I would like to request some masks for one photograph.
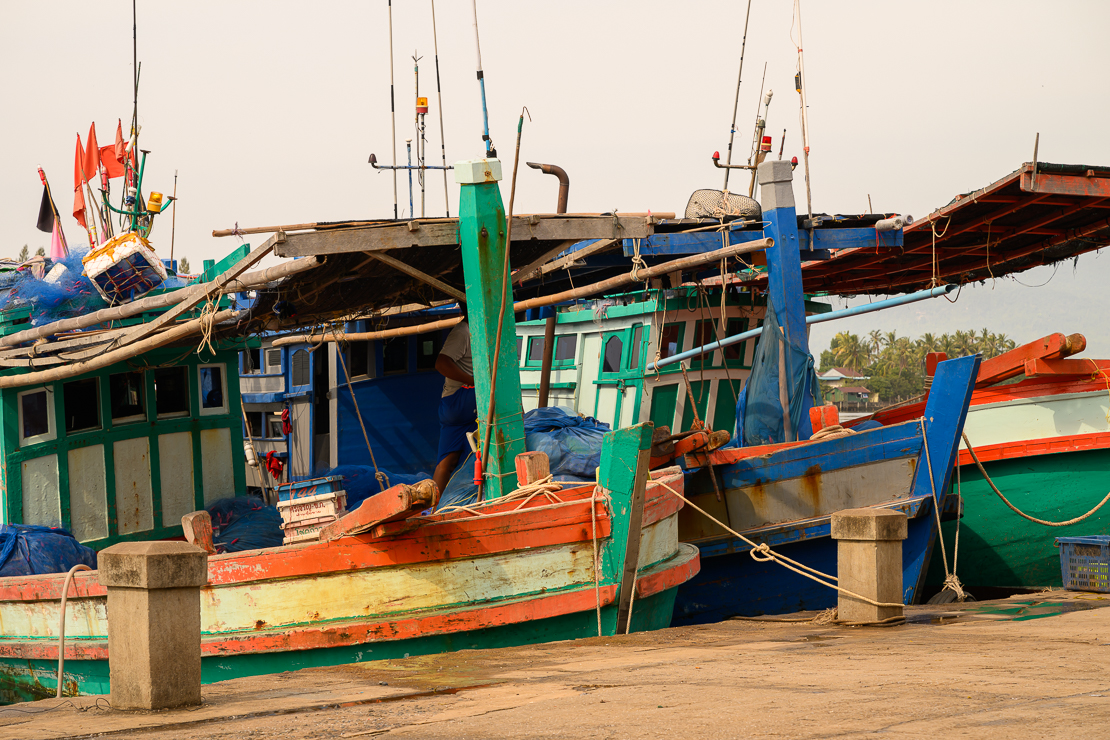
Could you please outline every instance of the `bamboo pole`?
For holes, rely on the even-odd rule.
[[[107,367],[116,363],[158,348],[184,338],[201,330],[205,322],[210,320],[213,326],[228,320],[237,318],[248,313],[232,310],[225,310],[216,313],[209,318],[201,317],[172,327],[162,332],[129,345],[86,360],[47,370],[3,377],[0,377],[0,388],[15,388],[49,383],[70,378]]]
[[[100,310],[92,314],[62,320],[0,338],[0,347],[11,346],[64,332],[77,330],[134,316],[144,312],[177,304],[186,298],[188,291],[180,290],[143,299],[119,306]],[[307,257],[246,274],[221,286],[214,281],[207,285],[221,290],[221,294],[239,292],[315,268],[321,263],[317,257]],[[49,345],[40,345],[39,352],[48,351]]]
[[[365,341],[412,335],[451,327],[460,322],[461,316],[448,319],[373,332],[310,335],[296,335],[279,338],[273,342],[273,347],[304,343],[317,343],[343,341]],[[733,256],[774,247],[773,239],[767,239],[731,246],[711,252],[670,261],[639,271],[639,280],[645,280],[675,271],[712,263]],[[526,309],[552,305],[573,299],[601,293],[634,281],[629,273],[560,293],[515,302],[513,308],[515,313]]]

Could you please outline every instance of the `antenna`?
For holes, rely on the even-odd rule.
[[[421,217],[425,217],[425,172],[424,168],[426,143],[424,117],[427,111],[427,99],[419,96],[419,63],[420,58],[415,50],[412,58],[414,62],[415,88],[415,125],[416,149],[418,173],[417,174],[421,192]]]
[[[809,141],[808,112],[806,101],[804,63],[802,36],[802,26],[800,0],[795,0],[795,7],[798,25],[798,71],[796,79],[796,88],[800,95],[803,147],[807,202],[808,226],[810,238],[810,249],[813,244],[813,214],[812,210],[809,159],[810,146]]]
[[[478,0],[472,0],[477,59],[477,77],[480,88],[483,123],[483,140],[486,145],[486,158],[496,158],[496,150],[493,146],[489,133],[488,115],[484,79],[484,75],[482,67],[476,3]]]
[[[437,101],[441,134],[441,148],[444,182],[444,189],[446,216],[450,218],[450,210],[445,148],[443,116],[443,109],[439,68],[438,57],[438,45],[436,31],[434,0],[431,0],[431,5],[436,74],[437,94]]]
[[[740,88],[742,77],[742,72],[746,42],[746,38],[750,16],[751,0],[748,0],[742,44],[736,92],[728,147],[726,159],[724,182],[723,190],[727,191],[733,145],[733,141],[736,130],[736,121]]]
[[[391,0],[388,0],[390,67],[390,92],[391,114],[391,141],[394,201],[394,220],[398,219],[398,196],[397,175],[396,142],[395,101],[394,90],[394,57],[393,46],[392,5]]]

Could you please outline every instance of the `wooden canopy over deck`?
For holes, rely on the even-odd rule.
[[[859,247],[834,251],[831,259],[806,263],[803,267],[804,291],[810,294],[826,293],[843,295],[911,293],[937,284],[975,282],[1057,262],[1110,245],[1110,167],[1025,163],[1017,170],[985,188],[961,196],[904,229],[903,247]],[[766,285],[765,274],[745,282],[751,285]]]
[[[322,257],[324,265],[284,281],[277,290],[265,293],[255,308],[256,316],[270,312],[277,301],[288,301],[299,315],[310,314],[316,322],[407,304],[429,305],[447,298],[462,299],[464,287],[457,218],[404,221],[365,222],[354,225],[318,225],[312,230],[292,233],[278,232],[274,253],[283,257]],[[652,234],[655,221],[674,214],[544,214],[513,216],[510,262],[514,270],[531,270],[539,267],[573,244],[584,239],[644,238]]]

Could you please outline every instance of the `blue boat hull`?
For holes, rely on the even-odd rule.
[[[837,605],[837,592],[772,562],[756,562],[745,549],[709,557],[703,550],[700,573],[678,589],[672,626],[710,623],[736,616],[760,616],[830,608]],[[912,603],[920,592],[935,541],[936,523],[931,511],[926,505],[920,515],[908,521],[908,537],[903,543],[902,559],[905,604]],[[837,543],[827,536],[776,546],[775,551],[822,572],[835,575],[837,563]]]

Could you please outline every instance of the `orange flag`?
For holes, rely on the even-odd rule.
[[[89,132],[85,149],[84,168],[85,179],[90,183],[95,182],[100,160],[100,151],[97,141],[95,129],[95,123],[91,123]]]
[[[114,157],[117,162],[121,164],[125,163],[126,144],[122,132],[122,122],[119,118],[117,125],[117,129],[114,147]]]
[[[85,214],[86,206],[82,189],[82,167],[85,156],[79,134],[77,134],[77,139],[75,155],[75,169],[74,173],[75,177],[74,196],[73,215],[78,222],[87,230]]]
[[[115,147],[111,145],[100,147],[100,160],[102,167],[108,178],[115,178],[125,176],[125,164],[121,161],[117,161],[115,157]]]

